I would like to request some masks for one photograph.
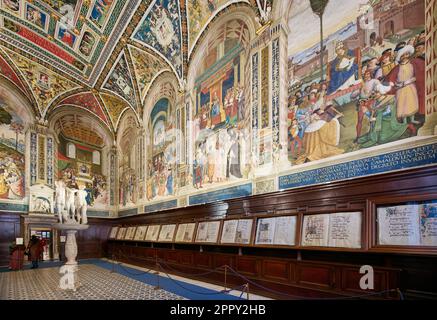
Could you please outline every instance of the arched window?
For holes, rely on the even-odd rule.
[[[101,157],[100,152],[95,150],[94,152],[93,150],[93,164],[100,165],[101,163]]]
[[[74,159],[76,158],[76,146],[72,143],[68,143],[67,146],[67,157]]]

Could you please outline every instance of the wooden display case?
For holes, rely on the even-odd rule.
[[[254,234],[255,219],[253,218],[242,217],[238,219],[227,219],[223,220],[223,224],[221,233],[220,238],[220,244],[227,246],[250,246],[253,244]]]
[[[134,237],[134,241],[144,241],[147,233],[148,226],[138,226]]]
[[[315,297],[337,297],[342,295],[365,294],[359,287],[360,269],[362,265],[371,265],[375,271],[375,288],[372,292],[401,289],[406,298],[435,298],[437,294],[437,248],[433,246],[404,245],[398,246],[378,243],[378,228],[377,209],[389,206],[396,206],[437,200],[437,172],[433,166],[415,169],[310,187],[223,201],[205,205],[174,209],[158,213],[119,218],[114,222],[121,225],[151,225],[178,224],[176,236],[181,226],[190,223],[195,227],[194,234],[198,234],[198,223],[210,221],[220,221],[222,231],[225,221],[244,219],[254,219],[251,244],[222,243],[223,231],[218,232],[219,241],[207,243],[199,241],[178,242],[177,235],[172,243],[160,243],[152,247],[126,241],[110,240],[108,244],[116,250],[132,252],[132,258],[126,262],[138,263],[135,257],[153,257],[157,256],[181,271],[195,274],[227,265],[254,281],[258,281],[268,288]],[[309,245],[302,242],[305,219],[310,216],[355,213],[361,214],[359,245],[346,247],[333,246]],[[296,218],[295,245],[282,245],[256,244],[255,239],[259,219],[292,216]],[[202,279],[214,282],[213,276]],[[395,298],[392,293],[383,298]]]
[[[199,222],[197,227],[195,241],[196,244],[217,244],[219,240],[221,232],[222,226],[222,220],[211,220],[209,221],[205,221]]]
[[[368,201],[369,214],[370,218],[369,225],[369,251],[374,252],[379,252],[409,254],[437,254],[437,193],[426,193],[424,194],[414,194],[405,196],[383,197],[370,198]],[[388,227],[390,229],[383,232],[381,228],[383,221],[381,221],[381,210],[386,211],[386,215],[392,215],[398,225],[397,229]],[[423,229],[427,227],[433,230],[427,230],[428,238],[428,243],[423,242]],[[391,233],[391,242],[389,238],[381,242],[383,234]],[[433,207],[432,211],[423,209],[426,207]],[[396,238],[401,231],[404,236]]]
[[[177,224],[168,224],[166,225],[162,225],[160,231],[158,239],[158,242],[165,242],[172,243],[174,240]]]
[[[177,230],[175,238],[175,243],[180,243],[189,244],[194,242],[194,238],[197,231],[197,223],[193,222],[189,222],[191,223],[179,223],[177,227]]]
[[[161,225],[149,225],[147,231],[145,239],[146,242],[157,242],[159,235]]]

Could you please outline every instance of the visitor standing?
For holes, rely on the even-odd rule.
[[[37,236],[33,235],[31,238],[27,247],[29,258],[32,262],[32,266],[31,269],[39,268],[38,267],[38,261],[40,257],[40,250],[41,250],[39,238]]]

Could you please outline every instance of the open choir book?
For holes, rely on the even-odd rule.
[[[381,207],[377,209],[378,221],[378,245],[408,246],[437,246],[437,202],[430,204],[418,204],[404,205],[385,207]]]
[[[262,218],[258,220],[255,245],[286,245],[291,246],[295,245],[296,230],[296,226],[297,216],[285,216],[281,217]]]
[[[302,246],[319,247],[332,247],[355,248],[362,248],[361,240],[362,212],[346,212],[344,213],[323,214],[313,215],[306,215],[303,220],[302,237],[301,242]]]
[[[222,244],[249,244],[251,241],[252,228],[253,224],[253,219],[241,219],[239,220],[228,220],[224,221],[222,234],[221,241]]]

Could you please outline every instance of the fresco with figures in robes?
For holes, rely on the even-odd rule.
[[[175,179],[177,166],[176,155],[176,138],[174,125],[175,121],[174,117],[174,113],[168,99],[164,98],[157,102],[152,110],[150,117],[150,129],[151,145],[148,151],[149,157],[147,163],[148,172],[147,191],[147,199],[152,200],[166,196],[172,196],[175,192]]]
[[[246,54],[242,43],[233,38],[228,38],[217,42],[215,47],[210,49],[209,54],[204,60],[203,72],[197,78],[195,84],[195,102],[193,107],[192,142],[194,147],[192,177],[193,186],[198,190],[214,184],[238,180],[249,177],[250,165],[247,155],[249,148],[248,122],[250,118],[247,112],[249,111],[246,105],[245,92],[245,81],[243,80],[246,64],[243,60]],[[245,32],[245,25],[238,21],[234,21],[224,27],[224,29],[228,28],[230,34],[243,36]],[[224,54],[221,56],[218,46],[224,46]],[[215,71],[212,75],[209,69],[212,65]],[[241,33],[233,32],[239,28]]]
[[[25,197],[25,139],[24,130],[25,130],[23,122],[17,115],[13,113],[6,101],[0,95],[0,199],[21,200]]]
[[[312,11],[309,1],[294,2],[291,12],[297,12],[290,18],[289,55],[288,145],[289,159],[294,165],[327,158],[416,136],[425,122],[425,19],[424,0],[416,0],[403,3],[398,1],[371,1],[367,3],[357,0],[350,1],[330,0],[326,6],[323,18],[323,49],[321,53],[319,17]]]
[[[102,171],[102,163],[101,150],[74,141],[70,141],[61,136],[59,138],[60,142],[58,146],[58,177],[64,181],[69,188],[76,189],[83,187],[87,194],[86,199],[88,206],[95,209],[109,207],[109,185],[106,176]]]

